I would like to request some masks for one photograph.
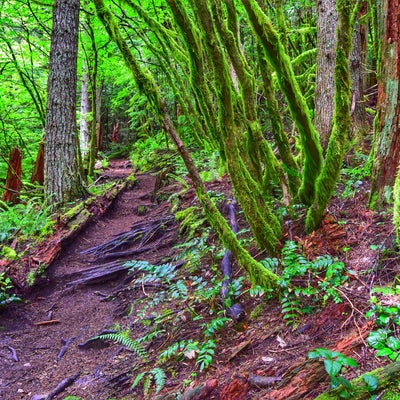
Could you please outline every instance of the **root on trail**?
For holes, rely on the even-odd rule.
[[[168,232],[170,226],[174,221],[174,216],[167,216],[154,221],[148,222],[147,221],[136,225],[135,228],[121,233],[117,235],[112,239],[99,245],[91,247],[79,253],[83,255],[91,255],[95,257],[94,261],[101,259],[123,257],[139,253],[152,248],[151,246],[144,248],[143,247]],[[134,250],[124,251],[116,251],[122,248],[136,244],[138,242],[138,248]]]

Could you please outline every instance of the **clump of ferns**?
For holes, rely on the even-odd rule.
[[[313,312],[318,307],[323,307],[329,299],[337,303],[342,301],[340,290],[339,288],[347,279],[345,264],[334,259],[328,255],[320,256],[312,260],[308,260],[299,250],[297,243],[293,241],[287,241],[282,250],[282,257],[280,262],[275,258],[268,258],[262,261],[265,267],[278,272],[280,276],[278,283],[281,288],[281,302],[283,317],[286,321],[288,325],[296,325],[302,315]],[[279,272],[279,265],[282,270]]]

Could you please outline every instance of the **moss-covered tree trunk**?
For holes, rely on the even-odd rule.
[[[338,21],[335,69],[335,90],[334,103],[333,126],[328,145],[325,160],[322,171],[317,181],[316,196],[314,202],[308,211],[306,219],[306,229],[309,233],[316,229],[321,223],[325,209],[331,197],[339,176],[345,152],[345,146],[348,139],[351,124],[350,111],[351,83],[349,69],[349,59],[352,42],[352,20],[353,0],[337,0],[337,8],[339,17]]]
[[[211,85],[215,86],[216,104],[219,137],[226,157],[228,170],[237,199],[243,210],[253,234],[261,248],[265,249],[271,254],[276,254],[281,232],[280,222],[263,201],[260,184],[253,177],[247,167],[251,164],[248,153],[243,151],[242,147],[244,131],[241,121],[235,113],[241,105],[231,79],[229,66],[225,53],[213,22],[211,11],[206,0],[190,1],[196,16],[201,35],[204,51],[207,58],[212,64],[213,72],[213,81]],[[237,61],[238,74],[245,74],[244,66],[241,61]],[[251,80],[242,77],[241,84],[251,85]],[[234,55],[241,56],[236,51]]]
[[[306,204],[311,204],[315,196],[315,182],[321,171],[322,159],[322,152],[317,133],[312,123],[309,110],[305,100],[302,95],[294,73],[288,56],[280,39],[278,34],[274,29],[270,21],[260,8],[255,0],[241,0],[247,12],[251,24],[264,50],[269,63],[275,71],[279,86],[286,98],[291,114],[299,133],[304,157],[304,161],[302,173],[302,183],[298,193],[300,200]]]
[[[231,251],[236,258],[240,266],[248,272],[250,280],[255,284],[259,284],[267,288],[275,288],[278,277],[270,271],[265,268],[251,257],[247,251],[242,247],[226,221],[208,196],[204,185],[187,149],[180,138],[172,121],[167,113],[165,105],[161,98],[152,76],[148,72],[144,72],[130,50],[130,49],[120,33],[118,26],[115,22],[111,13],[105,6],[103,0],[94,0],[98,16],[104,25],[111,39],[115,41],[121,53],[128,68],[129,68],[138,87],[141,92],[146,95],[149,101],[154,108],[185,164],[196,191],[199,200],[204,210],[210,224],[217,232],[221,240],[227,249]]]
[[[393,186],[400,157],[400,137],[399,132],[400,114],[400,22],[398,15],[400,4],[399,0],[381,0],[377,2],[378,25],[379,29],[378,33],[380,40],[380,63],[378,69],[378,98],[377,113],[374,126],[373,166],[371,182],[371,190],[369,202],[370,206],[377,209],[381,208],[387,200],[391,201],[390,194]]]

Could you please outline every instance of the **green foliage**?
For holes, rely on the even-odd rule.
[[[354,157],[354,165],[342,169],[341,174],[341,181],[343,182],[343,186],[342,197],[345,198],[354,197],[354,196],[363,184],[363,179],[371,175],[371,160],[368,156],[361,153],[357,153]]]
[[[281,297],[282,311],[287,324],[295,324],[301,314],[312,312],[317,306],[323,306],[329,298],[337,303],[341,302],[341,297],[336,289],[348,278],[344,275],[345,269],[344,263],[334,260],[329,256],[320,256],[313,260],[308,260],[299,252],[297,244],[293,241],[287,241],[282,250],[281,266],[282,270],[278,283],[281,288],[282,298]],[[276,270],[278,262],[277,259],[266,259],[262,261],[263,265],[272,270]]]
[[[131,387],[133,390],[143,379],[143,388],[144,394],[148,399],[149,397],[152,385],[156,386],[155,387],[155,393],[159,393],[164,387],[166,382],[166,375],[163,369],[159,367],[152,368],[153,369],[139,373],[136,377]]]
[[[199,366],[200,371],[202,371],[211,365],[215,352],[216,344],[214,339],[209,339],[200,346],[199,353],[197,357],[196,362]]]
[[[398,333],[400,328],[400,305],[396,299],[400,294],[400,286],[396,286],[395,288],[374,288],[372,292],[382,294],[382,300],[380,300],[374,295],[370,297],[371,309],[365,314],[369,318],[375,317],[375,324],[378,328],[377,330],[371,331],[367,339],[368,344],[372,347],[377,350],[376,355],[382,357],[387,357],[393,361],[398,361],[400,353],[400,341]]]
[[[0,243],[6,243],[17,234],[22,234],[23,238],[33,239],[35,236],[39,238],[49,233],[50,230],[53,223],[51,219],[51,207],[49,206],[39,198],[30,198],[25,204],[19,204],[11,206],[0,200]]]
[[[126,347],[130,350],[137,354],[141,359],[146,360],[147,358],[147,352],[143,348],[138,340],[131,339],[129,335],[129,331],[120,331],[122,332],[104,334],[96,336],[93,339],[111,340],[120,344]]]
[[[218,317],[216,318],[215,318],[205,325],[204,333],[205,337],[211,337],[215,335],[218,330],[221,330],[230,319],[226,317]]]
[[[13,289],[13,286],[10,278],[5,275],[5,272],[1,272],[3,273],[0,273],[0,307],[8,304],[14,302],[18,302],[22,300],[10,291],[14,290]]]
[[[203,228],[207,220],[202,211],[200,207],[196,206],[192,206],[180,211],[175,213],[175,218],[179,221],[181,221],[180,226],[180,233],[186,232],[187,236],[187,240],[191,240],[200,229]]]
[[[349,380],[340,375],[339,375],[344,367],[358,367],[358,363],[352,358],[347,357],[340,353],[323,348],[319,348],[308,353],[308,357],[311,359],[318,358],[322,358],[324,361],[324,367],[331,380],[330,385],[330,389],[334,389],[342,385],[342,389],[339,393],[339,398],[351,399],[354,394],[352,386]],[[377,385],[372,376],[367,377],[367,383],[369,387],[376,387]]]

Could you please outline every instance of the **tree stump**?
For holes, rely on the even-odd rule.
[[[7,175],[3,200],[13,205],[19,203],[19,199],[20,191],[22,187],[22,179],[21,181],[22,173],[22,154],[20,150],[15,146],[10,152],[9,158]]]

